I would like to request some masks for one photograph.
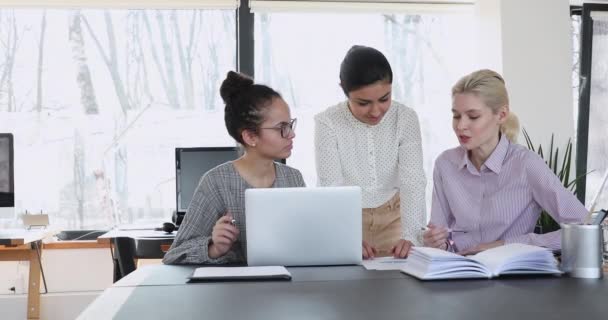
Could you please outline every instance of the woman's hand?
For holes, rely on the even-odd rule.
[[[465,256],[468,255],[472,255],[481,252],[485,250],[504,245],[504,241],[503,240],[499,240],[493,242],[480,244],[474,247],[458,252],[458,254]]]
[[[449,232],[447,228],[443,227],[436,226],[432,224],[428,224],[427,229],[423,234],[423,242],[424,246],[429,247],[437,248],[445,250],[447,249],[447,243],[449,236]]]
[[[238,238],[239,233],[239,229],[231,223],[232,219],[232,216],[228,214],[220,218],[216,223],[213,229],[212,234],[212,241],[209,246],[208,253],[209,257],[213,259],[219,258],[227,253]]]
[[[363,259],[373,259],[377,253],[377,252],[376,248],[375,248],[370,245],[365,241],[364,240],[362,244],[363,254]]]
[[[392,247],[391,252],[392,253],[394,258],[406,258],[410,250],[413,245],[411,241],[400,239],[395,246]]]

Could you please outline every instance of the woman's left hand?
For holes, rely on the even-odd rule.
[[[480,244],[474,247],[461,251],[457,253],[464,256],[468,255],[471,255],[496,247],[504,245],[504,241],[503,240],[499,240],[493,242]]]
[[[392,253],[394,258],[406,258],[410,250],[413,245],[411,241],[400,239],[395,246],[392,247],[391,252]]]

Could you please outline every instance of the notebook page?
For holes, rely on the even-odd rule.
[[[482,263],[460,255],[442,250],[433,248],[417,247],[412,250],[408,259],[408,263],[401,269],[404,272],[424,280],[439,279],[474,278],[489,278],[491,273]]]
[[[481,262],[489,268],[494,276],[504,273],[505,274],[510,273],[514,274],[537,273],[536,271],[547,273],[560,273],[557,269],[555,261],[550,251],[545,248],[524,244],[514,243],[501,246],[487,250],[470,257],[472,259]]]
[[[380,257],[372,259],[362,261],[363,267],[368,270],[399,270],[407,263],[407,259],[400,259],[392,257]]]

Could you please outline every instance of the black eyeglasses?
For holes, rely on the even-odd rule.
[[[294,131],[295,131],[297,120],[298,119],[294,118],[287,123],[288,122],[283,122],[278,125],[279,126],[271,127],[261,127],[258,129],[269,129],[280,130],[281,136],[282,138],[286,138]]]

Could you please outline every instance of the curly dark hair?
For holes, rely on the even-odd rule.
[[[220,90],[220,94],[225,104],[225,124],[229,134],[238,142],[244,145],[242,137],[242,131],[247,129],[256,132],[264,120],[262,110],[272,103],[272,99],[281,97],[281,95],[273,89],[265,85],[255,84],[252,78],[243,74],[232,71],[230,71],[221,85]]]

